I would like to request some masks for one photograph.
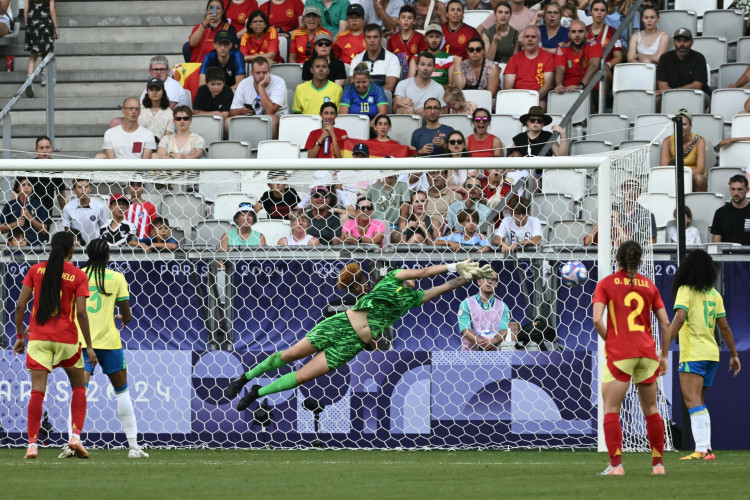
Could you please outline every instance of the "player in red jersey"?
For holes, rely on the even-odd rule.
[[[86,309],[86,300],[89,295],[88,276],[70,262],[73,255],[74,237],[70,232],[58,232],[52,238],[49,260],[32,266],[23,280],[21,292],[15,310],[15,320],[17,339],[14,346],[14,353],[21,354],[27,350],[24,335],[24,316],[33,294],[33,304],[29,325],[29,341],[26,364],[31,374],[31,391],[28,408],[28,435],[29,443],[25,459],[37,459],[37,442],[41,421],[48,374],[56,367],[64,367],[72,388],[71,409],[72,433],[68,446],[80,459],[89,457],[80,440],[80,433],[84,423],[86,411],[86,396],[84,378],[84,364],[75,319],[81,327],[81,332],[88,346],[92,346]],[[87,353],[92,364],[97,364],[96,352],[89,347]]]
[[[593,322],[598,333],[605,341],[606,363],[603,370],[602,387],[605,414],[603,424],[605,439],[611,463],[600,475],[625,475],[622,463],[622,430],[619,418],[620,408],[631,381],[638,386],[638,394],[647,426],[647,432],[652,454],[652,474],[663,475],[664,425],[657,406],[657,377],[667,371],[666,362],[660,367],[651,325],[650,314],[653,309],[661,329],[663,343],[669,332],[669,323],[664,304],[656,287],[648,278],[636,272],[641,263],[642,247],[636,242],[631,240],[623,243],[617,251],[618,272],[604,278],[598,283],[593,296]],[[605,307],[608,311],[608,321],[604,319]]]

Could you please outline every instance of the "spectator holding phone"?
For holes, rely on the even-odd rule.
[[[208,0],[204,19],[194,27],[188,41],[183,47],[183,55],[186,62],[202,63],[206,55],[214,49],[214,38],[217,32],[224,30],[228,31],[232,42],[232,46],[237,46],[237,35],[234,26],[228,21],[222,0]]]
[[[285,81],[281,78],[271,74],[271,69],[268,60],[262,56],[258,56],[251,61],[251,77],[242,81],[238,86],[228,116],[244,116],[267,115],[272,118],[274,139],[278,137],[278,131],[280,116],[288,114],[287,93],[287,87]]]

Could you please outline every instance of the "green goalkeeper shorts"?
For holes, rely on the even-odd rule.
[[[333,370],[345,364],[356,356],[359,352],[368,348],[367,344],[356,334],[345,312],[341,312],[318,323],[306,336],[315,349],[325,352],[328,367]]]

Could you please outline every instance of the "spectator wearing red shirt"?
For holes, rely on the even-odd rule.
[[[236,31],[238,38],[241,38],[246,32],[246,24],[250,14],[254,11],[258,9],[258,4],[256,0],[229,0],[226,6],[226,16]]]
[[[444,43],[443,50],[449,54],[463,58],[467,57],[466,47],[469,41],[473,38],[481,38],[478,32],[473,27],[466,25],[463,21],[464,8],[460,0],[450,0],[447,5],[447,22],[442,25],[442,30],[444,38]]]
[[[395,54],[404,53],[408,56],[414,56],[419,53],[427,50],[427,46],[424,35],[419,33],[414,30],[414,25],[416,13],[413,7],[409,5],[405,5],[400,9],[399,18],[400,32],[395,33],[389,37],[387,45],[387,50]]]
[[[570,41],[558,45],[555,60],[555,81],[556,85],[555,90],[559,94],[583,89],[589,82],[598,68],[602,53],[602,47],[593,39],[587,39],[585,23],[574,19],[569,26]]]
[[[247,20],[247,31],[242,37],[240,43],[240,50],[244,57],[245,62],[249,62],[257,56],[261,56],[267,59],[270,64],[284,62],[279,53],[279,42],[277,29],[270,25],[268,18],[261,10],[255,10],[249,16]]]
[[[151,232],[152,222],[156,216],[156,208],[153,203],[146,201],[143,197],[144,187],[142,182],[130,182],[128,189],[130,197],[130,205],[126,213],[125,218],[131,227],[133,227],[136,235],[139,239],[149,237]]]
[[[302,17],[305,6],[301,0],[269,0],[263,6],[263,10],[267,13],[270,24],[277,29],[278,33],[286,33],[286,37],[300,26],[300,18]]]
[[[333,48],[334,56],[339,59],[345,64],[351,65],[352,59],[358,54],[366,50],[366,45],[364,37],[365,15],[364,8],[358,4],[351,4],[347,10],[347,14],[348,30],[341,31],[337,34]]]
[[[222,0],[209,0],[204,19],[194,27],[188,41],[183,47],[183,54],[186,62],[202,63],[206,55],[214,50],[214,36],[218,31],[225,30],[229,33],[233,46],[237,47],[237,35],[234,26],[228,21],[223,5]]]
[[[341,148],[348,137],[345,130],[333,127],[337,116],[337,108],[335,104],[331,102],[326,102],[321,107],[320,114],[322,118],[322,128],[311,132],[308,137],[304,148],[307,152],[308,158],[342,158],[341,152]]]
[[[587,28],[587,38],[595,40],[603,51],[615,33],[616,29],[606,24],[605,21],[607,14],[608,5],[606,0],[594,0],[590,6],[590,12],[593,22]],[[621,39],[617,39],[614,43],[613,51],[611,50],[606,59],[605,69],[608,86],[611,87],[613,68],[623,60],[623,49]]]
[[[316,6],[309,6],[304,8],[302,26],[296,30],[291,34],[289,54],[289,63],[303,63],[312,56],[315,36],[322,33],[326,33],[333,39],[331,32],[322,26],[320,11]]]
[[[505,69],[503,84],[503,90],[518,89],[538,90],[541,107],[546,108],[546,98],[554,83],[555,56],[541,49],[540,44],[541,35],[539,29],[535,26],[529,26],[523,30],[521,37],[524,50],[511,57]]]

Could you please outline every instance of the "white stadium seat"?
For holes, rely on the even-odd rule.
[[[221,116],[207,115],[194,115],[190,124],[191,132],[201,136],[207,145],[213,142],[221,141],[223,136],[223,120]]]
[[[272,139],[272,120],[270,116],[264,115],[259,115],[255,116],[237,116],[229,118],[229,140],[236,141],[247,141],[256,145],[261,141]]]
[[[495,114],[507,114],[520,116],[527,113],[530,107],[539,105],[539,95],[537,91],[529,90],[502,90],[497,93],[496,97]]]
[[[673,115],[681,109],[686,109],[692,114],[698,114],[704,112],[706,101],[704,91],[695,89],[675,89],[664,91],[662,95],[661,110],[662,114],[669,114]]]
[[[278,139],[293,142],[302,143],[300,147],[304,147],[304,143],[312,131],[322,128],[322,118],[318,115],[285,115],[280,118],[279,135]]]
[[[622,90],[654,90],[656,83],[656,65],[649,63],[624,63],[615,65],[612,86],[615,93]]]
[[[246,158],[250,158],[251,154],[251,147],[249,143],[245,141],[218,141],[210,144],[208,148],[208,159],[223,159]]]
[[[651,169],[648,181],[648,193],[662,193],[671,195],[675,195],[676,191],[675,182],[675,166],[659,166]],[[683,167],[684,173],[684,193],[692,192],[692,170],[688,167]]]
[[[298,144],[288,141],[276,141],[271,140],[267,141],[263,141],[258,144],[257,159],[295,159],[299,158],[300,149]]]
[[[629,130],[628,117],[619,115],[606,113],[607,114],[596,114],[589,117],[587,128],[587,140],[605,141],[610,142],[615,147],[619,147],[622,142],[629,139]]]
[[[368,116],[357,114],[343,114],[336,117],[335,126],[346,131],[349,138],[366,140],[370,138],[370,121]]]

